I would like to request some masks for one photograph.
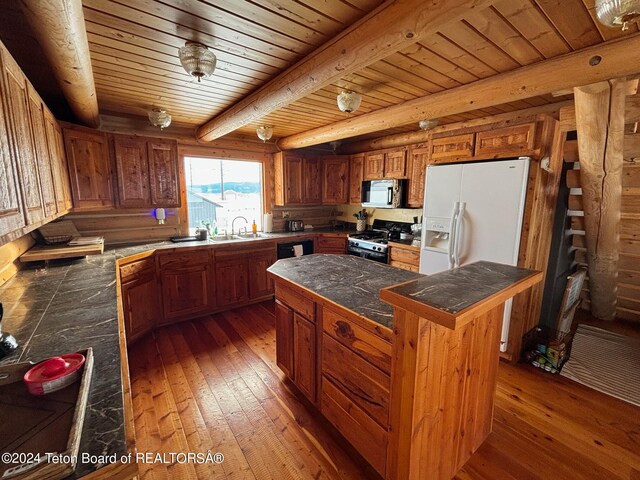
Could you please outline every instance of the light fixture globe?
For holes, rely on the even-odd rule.
[[[337,97],[337,104],[340,110],[347,113],[352,113],[356,111],[359,107],[362,100],[362,96],[355,92],[350,90],[343,90]]]
[[[198,82],[203,78],[209,77],[214,72],[217,61],[216,57],[205,45],[195,42],[186,42],[185,46],[178,49],[178,53],[181,64],[188,74],[197,78]]]
[[[595,5],[596,15],[599,21],[604,25],[611,28],[621,27],[623,30],[627,30],[629,23],[640,19],[640,0],[596,0]]]
[[[256,129],[256,131],[258,138],[265,142],[271,138],[273,134],[273,127],[271,126],[261,126]]]
[[[439,124],[439,120],[437,119],[424,119],[419,121],[419,128],[424,131],[430,130],[434,128]]]
[[[165,109],[159,108],[154,108],[148,113],[149,120],[152,126],[159,127],[161,130],[168,127],[171,123],[172,119],[171,115],[167,113]]]

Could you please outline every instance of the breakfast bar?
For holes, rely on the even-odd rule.
[[[276,346],[277,363],[299,389],[385,479],[451,479],[491,432],[499,353],[500,333],[505,301],[543,280],[540,272],[488,262],[479,262],[431,276],[417,274],[353,257],[330,255],[314,255],[278,261],[268,269],[275,282],[276,300]]]

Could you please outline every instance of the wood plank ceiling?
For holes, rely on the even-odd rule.
[[[222,112],[380,6],[383,0],[251,0],[83,0],[85,18],[99,104],[101,112],[144,117],[153,106],[162,106],[172,114],[176,125],[197,126]],[[263,118],[260,122],[243,127],[236,132],[253,136],[257,125],[273,125],[275,138],[302,132],[348,118],[336,107],[336,95],[345,87],[363,94],[363,101],[357,115],[469,83],[638,31],[636,23],[626,32],[605,28],[595,21],[593,0],[499,0],[489,9],[471,11],[462,21],[443,26],[440,32],[342,79]],[[177,50],[187,40],[203,42],[218,56],[218,66],[213,76],[199,84],[184,72],[177,57]],[[542,105],[561,100],[547,95],[440,119],[442,124]],[[360,137],[367,138],[418,129],[412,124]]]

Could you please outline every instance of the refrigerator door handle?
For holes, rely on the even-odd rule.
[[[456,218],[455,233],[454,247],[453,254],[453,262],[454,268],[458,268],[460,265],[460,243],[461,238],[460,237],[462,229],[464,222],[464,215],[466,206],[466,202],[458,202],[458,209]]]
[[[458,215],[459,210],[460,202],[455,202],[452,213],[451,218],[449,229],[449,237],[447,255],[448,253],[448,267],[449,269],[453,268],[455,263],[456,235],[456,227]]]
[[[393,189],[392,187],[388,187],[387,198],[387,205],[392,205],[393,201]]]

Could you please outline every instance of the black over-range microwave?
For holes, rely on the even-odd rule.
[[[405,206],[406,186],[406,180],[400,180],[385,179],[381,180],[371,180],[362,182],[362,206],[370,208],[402,208]]]

